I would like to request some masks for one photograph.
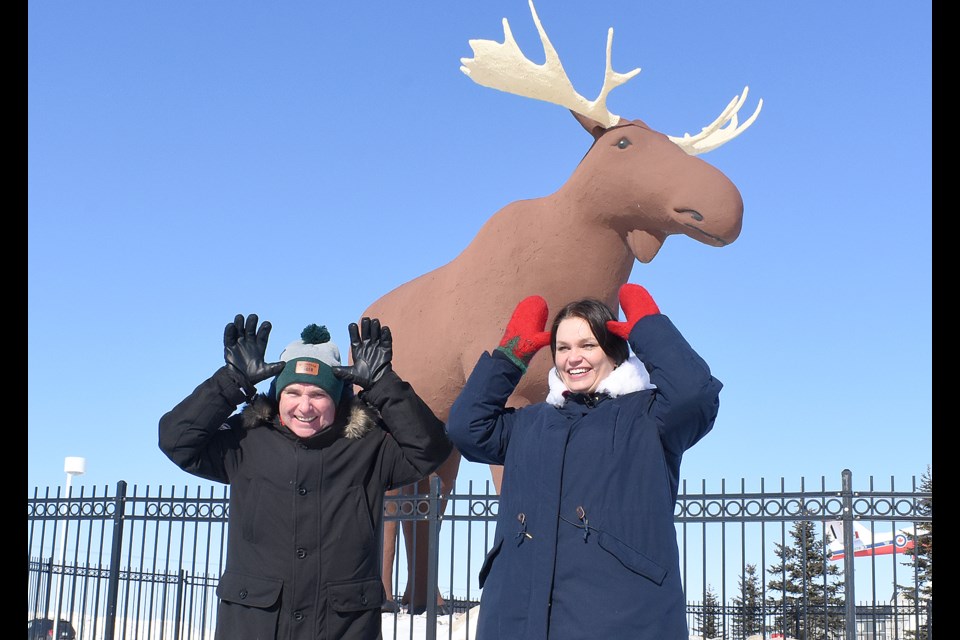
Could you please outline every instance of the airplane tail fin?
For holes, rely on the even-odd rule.
[[[829,560],[839,560],[844,558],[844,543],[843,522],[838,520],[825,521],[825,537],[827,544],[827,556]],[[854,555],[866,548],[870,544],[871,536],[869,530],[862,523],[854,521],[853,524],[854,533],[853,538],[853,547]]]
[[[841,543],[841,547],[844,538],[843,535],[843,529],[842,522],[838,520],[833,520],[825,522],[825,534],[826,540],[832,547],[832,543],[837,542]]]
[[[825,540],[827,547],[827,559],[834,560],[842,559],[844,551],[843,545],[844,539],[842,522],[838,520],[834,520],[825,522]]]

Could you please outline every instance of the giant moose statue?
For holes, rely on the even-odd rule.
[[[489,218],[470,243],[452,261],[399,286],[371,304],[362,315],[378,318],[396,334],[394,365],[443,421],[481,352],[497,347],[517,302],[531,294],[544,296],[552,313],[570,300],[589,296],[603,300],[616,310],[618,287],[627,282],[635,260],[646,264],[656,256],[668,236],[681,234],[708,245],[722,248],[736,240],[741,230],[743,203],[737,187],[719,170],[696,157],[735,138],[756,120],[763,100],[750,117],[738,126],[738,112],[747,97],[748,87],[729,103],[717,119],[696,135],[668,136],[654,130],[640,120],[627,120],[606,110],[608,92],[637,75],[641,69],[619,74],[611,68],[612,27],[608,32],[604,83],[596,100],[589,101],[574,90],[530,0],[529,5],[546,57],[542,66],[527,60],[514,39],[507,20],[503,18],[504,42],[469,40],[475,57],[461,59],[463,73],[480,85],[566,107],[595,141],[567,180],[554,194],[509,203]],[[402,601],[420,609],[425,601],[427,535],[425,530],[405,530],[408,570],[413,572]],[[513,407],[544,400],[547,393],[547,374],[552,364],[549,349],[536,354],[510,401]],[[390,521],[384,533],[384,585],[391,598],[397,525]],[[437,472],[444,495],[452,489],[461,463],[456,450]],[[491,469],[496,489],[500,491],[500,468]],[[427,492],[426,480],[415,491]]]

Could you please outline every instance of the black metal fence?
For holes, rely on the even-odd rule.
[[[718,493],[682,485],[675,516],[691,637],[873,640],[932,640],[932,601],[905,597],[901,591],[919,592],[925,578],[909,554],[856,555],[855,522],[874,540],[908,525],[923,526],[931,521],[931,494],[920,490],[916,477],[906,489],[875,487],[872,476],[863,490],[854,490],[850,471],[842,471],[838,488],[830,490],[824,477],[812,488],[802,478],[797,490],[788,491],[783,479],[770,491],[761,479],[759,491],[748,491],[744,480],[729,491],[724,480]],[[72,487],[69,496],[48,488],[28,498],[27,618],[54,618],[54,609],[74,626],[78,640],[213,640],[217,605],[216,587],[225,562],[229,487],[144,491],[120,481],[112,494],[105,488]],[[428,598],[426,639],[466,637],[473,622],[468,611],[480,601],[477,573],[494,534],[498,497],[488,481],[480,492],[472,484],[442,496],[437,482],[429,493],[387,497],[385,517],[407,525],[409,536],[428,536],[428,558],[406,557],[404,543],[397,543],[391,595],[398,600],[410,580],[408,571],[427,570],[426,591],[441,593],[446,606],[441,610]],[[842,561],[825,558],[828,524],[832,522],[845,530]],[[788,589],[791,562],[808,570],[820,561],[822,576]],[[798,523],[810,523],[811,540],[797,541],[792,537]],[[414,637],[411,632],[402,632],[385,617],[393,637]],[[405,614],[393,614],[394,624]]]

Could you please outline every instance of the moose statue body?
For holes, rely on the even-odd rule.
[[[530,1],[530,8],[547,58],[541,66],[523,57],[504,18],[505,43],[471,39],[474,58],[462,60],[461,70],[478,84],[567,107],[595,141],[567,181],[552,195],[508,203],[483,225],[471,242],[455,259],[394,289],[371,304],[362,315],[378,318],[398,336],[393,363],[443,422],[482,351],[497,347],[517,302],[534,293],[545,298],[552,313],[571,300],[593,296],[617,310],[617,291],[627,281],[636,261],[647,263],[655,257],[668,236],[682,234],[707,245],[721,247],[736,240],[741,230],[743,203],[738,189],[722,172],[695,156],[723,144],[745,130],[758,116],[762,100],[750,118],[738,127],[737,114],[748,93],[735,97],[719,117],[696,136],[671,137],[653,130],[640,120],[626,120],[610,113],[605,105],[607,93],[640,72],[640,68],[623,75],[611,69],[612,28],[608,33],[605,81],[597,101],[588,101],[574,91]],[[548,349],[535,355],[509,403],[517,407],[544,400],[552,361]],[[425,598],[427,536],[425,532],[405,536],[411,576],[403,599],[420,606]],[[388,522],[384,538],[384,585],[390,597],[396,535],[395,522]],[[461,463],[456,450],[437,472],[444,495],[452,489]],[[493,481],[499,492],[500,468],[493,468]],[[427,492],[426,482],[415,491]],[[417,541],[415,554],[410,539]]]

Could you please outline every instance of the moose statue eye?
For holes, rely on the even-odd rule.
[[[621,137],[618,141],[616,145],[619,149],[625,149],[633,144],[631,142],[627,137]]]

